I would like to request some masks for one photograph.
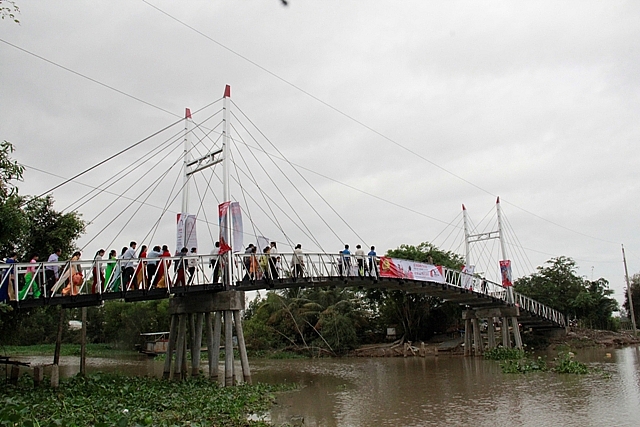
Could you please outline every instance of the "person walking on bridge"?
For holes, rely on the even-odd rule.
[[[59,270],[59,265],[47,265],[45,268],[46,292],[46,296],[51,296],[51,290],[55,284],[58,278]],[[47,262],[52,263],[57,263],[61,254],[61,250],[62,249],[58,248],[48,257]]]
[[[365,262],[365,254],[363,249],[362,249],[360,244],[356,245],[356,250],[354,254],[356,258],[358,269],[358,275],[360,278],[364,278]]]
[[[368,272],[370,277],[374,277],[377,278],[378,276],[378,270],[377,268],[378,264],[377,255],[375,250],[375,246],[371,246],[370,251],[367,255],[368,257]]]
[[[342,263],[342,267],[344,270],[344,275],[348,278],[351,274],[351,253],[349,249],[349,245],[345,243],[344,248],[345,249],[340,252]],[[339,274],[342,276],[342,272]]]
[[[41,294],[38,282],[36,275],[36,269],[35,265],[38,261],[38,255],[33,255],[30,262],[31,265],[26,269],[25,278],[25,282],[22,288],[19,293],[19,300],[23,300],[27,295],[30,288],[33,290],[33,298],[39,298]]]
[[[157,270],[157,266],[158,260],[148,260],[151,259],[159,258],[162,254],[160,246],[155,245],[152,250],[147,253],[147,258],[148,259],[146,268],[147,272],[147,281],[149,284],[153,283],[154,276]]]
[[[129,286],[132,281],[135,271],[134,261],[132,260],[136,258],[135,250],[137,245],[136,241],[131,241],[129,247],[122,256],[123,261],[124,259],[123,284],[124,290],[128,290]],[[135,283],[132,283],[132,288],[135,288]]]
[[[116,269],[117,263],[117,253],[115,249],[111,249],[109,253],[107,265],[106,266],[104,282],[104,290],[106,291],[112,289],[117,291],[119,288],[119,271],[120,270]]]
[[[295,281],[299,278],[303,278],[304,261],[304,257],[303,252],[301,248],[301,244],[297,244],[294,250],[291,263],[293,270],[294,276],[293,280]]]
[[[212,282],[214,285],[219,283],[220,262],[219,251],[220,245],[219,241],[215,241],[214,248],[210,254],[211,256],[209,260],[210,266],[213,270]]]
[[[95,254],[93,266],[92,271],[93,280],[92,289],[92,293],[95,294],[97,289],[101,292],[104,288],[104,282],[105,278],[104,271],[104,267],[102,263],[103,257],[105,253],[105,249],[99,249]]]
[[[198,263],[199,259],[197,257],[197,248],[193,247],[192,247],[190,252],[189,255],[188,264],[189,280],[188,284],[191,285],[193,281],[193,277],[195,273]]]
[[[169,277],[168,279],[167,273],[171,264],[171,260],[160,260],[160,264],[157,270],[156,276],[154,280],[154,287],[162,288],[166,288],[169,282]],[[169,250],[167,245],[162,245],[162,253],[160,258],[170,258],[171,254]]]

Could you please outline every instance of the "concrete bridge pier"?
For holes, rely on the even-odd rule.
[[[523,349],[517,316],[519,315],[519,311],[518,307],[513,306],[511,307],[499,307],[481,308],[475,309],[469,308],[463,311],[462,315],[465,322],[465,343],[464,356],[470,356],[473,354],[477,356],[482,356],[484,349],[484,343],[480,329],[480,324],[479,319],[486,319],[488,327],[487,332],[487,348],[492,349],[496,347],[495,327],[494,322],[496,318],[502,318],[502,345],[507,348],[511,348],[511,337],[509,323],[511,323],[516,348]]]
[[[509,331],[509,319],[506,317],[502,317],[501,320],[502,343],[502,346],[506,348],[511,348],[511,341]]]
[[[236,334],[240,356],[244,382],[251,383],[251,376],[246,349],[242,325],[241,312],[244,308],[244,291],[224,291],[213,294],[198,294],[177,296],[170,301],[171,326],[163,377],[169,379],[174,378],[178,380],[183,379],[188,372],[186,352],[188,341],[191,347],[191,375],[196,376],[200,374],[200,358],[204,325],[206,334],[209,366],[209,378],[216,381],[218,377],[218,364],[222,331],[222,324],[224,318],[225,338],[225,386],[234,385],[233,327],[235,322]],[[175,364],[173,364],[172,357],[174,350],[176,355]],[[187,326],[189,326],[189,338],[187,342]]]
[[[465,356],[469,356],[473,355],[477,356],[481,356],[483,352],[484,346],[479,323],[474,310],[465,310],[462,314],[465,321],[464,353]]]

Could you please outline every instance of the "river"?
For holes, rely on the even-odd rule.
[[[577,352],[577,359],[600,371],[587,375],[566,375],[552,373],[502,374],[498,362],[474,358],[442,356],[422,358],[366,358],[271,360],[251,360],[253,381],[273,383],[294,382],[302,386],[300,390],[279,395],[275,406],[268,417],[276,426],[303,416],[305,426],[341,427],[354,426],[432,426],[469,424],[475,426],[640,426],[640,347],[630,347],[622,349],[584,349]],[[108,359],[88,358],[87,371],[113,371],[138,375],[162,375],[162,362],[145,359]],[[78,357],[66,357],[61,359],[61,373],[66,376],[75,374],[78,369]],[[50,363],[50,358],[22,357],[33,363]]]

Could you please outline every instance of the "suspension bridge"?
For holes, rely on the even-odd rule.
[[[130,236],[133,229],[139,242],[147,242],[165,238],[167,229],[175,229],[176,252],[157,253],[152,259],[143,248],[123,248],[122,255],[104,259],[100,250],[92,260],[77,256],[67,261],[21,262],[0,265],[0,274],[10,302],[16,308],[58,305],[67,308],[94,306],[110,300],[140,301],[171,298],[171,335],[168,352],[178,354],[174,367],[169,356],[164,370],[167,375],[185,376],[187,323],[191,326],[192,348],[199,350],[203,324],[206,325],[211,368],[216,362],[224,322],[226,348],[232,348],[233,324],[236,330],[245,381],[251,379],[244,343],[240,313],[244,308],[244,292],[265,289],[320,287],[382,288],[438,297],[462,305],[465,324],[465,353],[480,355],[486,346],[480,331],[480,321],[488,318],[487,347],[501,345],[522,347],[520,328],[543,329],[564,328],[566,319],[563,314],[513,291],[511,284],[511,266],[506,253],[503,218],[497,202],[497,229],[479,232],[473,229],[463,206],[465,269],[454,270],[441,266],[359,253],[325,251],[325,243],[312,232],[312,227],[326,227],[328,234],[343,244],[340,232],[329,220],[330,215],[362,243],[366,242],[313,185],[258,129],[257,134],[267,140],[272,152],[243,124],[231,125],[231,115],[239,124],[242,116],[232,115],[230,89],[227,85],[222,101],[223,107],[196,125],[189,110],[185,113],[184,128],[138,155],[122,150],[135,161],[113,173],[100,186],[89,186],[90,190],[64,210],[77,211],[93,201],[102,207],[88,223],[92,234],[82,242],[85,252],[99,238],[110,236],[109,248],[126,231]],[[492,239],[500,242],[503,253],[497,280],[487,280],[471,266],[471,244]],[[216,249],[211,253],[187,252],[199,246],[196,225],[204,225]],[[161,211],[150,230],[141,235],[150,215],[144,212],[145,222],[134,220],[143,207]],[[225,367],[225,383],[233,383],[233,352],[228,351]],[[291,252],[270,252],[260,247],[276,239],[281,247],[291,247]],[[57,185],[54,189],[73,181],[111,160],[114,156]],[[258,244],[258,250],[244,252],[245,235]],[[265,169],[270,163],[283,177],[278,183]],[[165,179],[176,167],[179,171],[170,189]],[[196,189],[199,205],[194,211],[189,195]],[[206,206],[218,206],[213,220],[208,219]],[[309,242],[310,250],[293,249],[298,241]],[[171,207],[180,195],[182,200],[179,212],[171,211]],[[197,372],[200,354],[193,354],[193,372]],[[501,338],[496,336],[495,319],[501,319]],[[208,126],[208,119],[221,116],[220,124]],[[277,239],[266,238],[274,229],[281,237]],[[166,201],[153,201],[152,196],[161,193]],[[289,185],[294,191],[285,194],[281,183]],[[248,156],[238,150],[239,145],[248,148]],[[145,138],[129,148],[136,148],[150,138]],[[249,133],[249,138],[241,138],[241,129]],[[192,144],[197,131],[203,134]],[[104,196],[111,196],[112,200],[105,203]],[[248,219],[250,228],[242,225]],[[124,184],[126,178],[134,183]]]

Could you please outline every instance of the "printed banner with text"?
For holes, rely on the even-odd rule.
[[[386,257],[381,257],[379,266],[380,270],[380,276],[386,278],[404,278],[413,280],[445,283],[442,267],[430,264],[401,259]]]

